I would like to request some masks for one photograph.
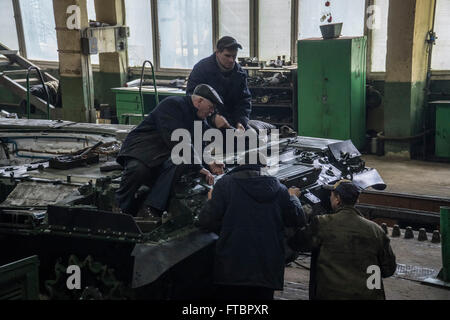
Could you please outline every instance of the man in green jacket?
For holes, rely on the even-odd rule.
[[[324,187],[331,190],[330,202],[335,214],[314,216],[306,232],[312,254],[310,280],[310,299],[319,300],[331,299],[336,300],[340,299],[355,300],[384,300],[385,296],[383,284],[381,279],[393,275],[396,269],[396,259],[391,247],[389,238],[377,224],[364,218],[354,206],[357,202],[360,192],[358,188],[349,180],[341,180],[335,184]]]

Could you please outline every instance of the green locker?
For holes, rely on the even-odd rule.
[[[298,117],[299,135],[342,140],[351,139],[357,148],[363,148],[365,144],[366,126],[365,88],[366,84],[366,58],[367,44],[366,37],[343,37],[336,39],[324,40],[320,38],[313,38],[298,41]]]
[[[435,152],[436,156],[441,157],[450,158],[450,101],[435,101],[436,107],[436,124],[435,147]]]

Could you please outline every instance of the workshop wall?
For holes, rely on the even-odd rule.
[[[99,72],[93,72],[94,82],[94,95],[95,99],[98,104],[108,104],[115,107],[115,97],[113,93],[110,89],[114,87],[119,87],[123,85],[117,82],[117,77],[111,76],[107,73]],[[385,85],[385,81],[381,80],[372,80],[368,79],[367,83],[371,85],[383,95],[383,102],[379,107],[367,110],[367,130],[372,130],[376,132],[384,132],[384,109]],[[446,100],[450,100],[450,80],[432,80],[430,88],[430,95],[427,101]],[[0,86],[0,103],[15,104],[19,104],[20,100],[9,91]],[[58,69],[48,69],[47,72],[58,78]],[[18,112],[14,107],[3,107],[1,108],[9,112]],[[170,76],[162,77],[158,76],[158,79],[163,79],[168,80],[176,78],[176,76]],[[399,100],[404,101],[405,95],[402,95],[400,90],[397,94]],[[425,114],[424,117],[430,117],[431,115]],[[410,91],[408,91],[408,96],[410,95]],[[415,102],[418,104],[421,102],[417,101]],[[132,79],[137,78],[135,75]]]
[[[384,130],[384,121],[383,117],[384,111],[385,85],[385,81],[379,80],[368,80],[367,84],[371,85],[383,95],[383,99],[382,105],[377,108],[373,109],[368,109],[367,122],[367,130],[374,130],[380,132]],[[429,102],[433,101],[442,100],[450,100],[450,80],[432,80],[430,86],[430,94],[428,98]],[[400,100],[404,99],[404,95],[399,92],[397,94]]]
[[[375,108],[367,108],[367,124],[366,122],[367,131],[371,131],[380,132],[384,131],[384,100],[383,98],[381,105]],[[367,84],[372,86],[381,93],[381,94],[384,99],[384,86],[385,82],[380,80],[374,81],[376,80],[367,80]]]

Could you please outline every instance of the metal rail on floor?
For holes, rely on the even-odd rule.
[[[391,207],[432,212],[439,213],[442,206],[450,206],[450,197],[448,198],[432,196],[393,193],[374,191],[364,191],[361,195],[359,201],[361,204],[370,205]]]
[[[439,229],[440,219],[440,208],[450,206],[450,198],[445,198],[441,197],[405,194],[393,193],[374,191],[364,191],[361,195],[357,207],[366,217],[372,220],[379,219],[390,224],[398,224],[402,227],[411,226],[414,228],[425,228],[429,231]]]

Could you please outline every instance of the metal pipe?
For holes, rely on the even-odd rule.
[[[40,159],[47,160],[52,158],[50,157],[35,156],[31,156],[23,155],[19,154],[19,150],[20,151],[17,144],[18,143],[13,140],[10,140],[4,143],[9,144],[13,144],[14,148],[13,149],[13,153],[16,157],[20,158],[33,159]]]
[[[47,119],[50,120],[50,113],[49,94],[46,85],[41,72],[38,68],[34,66],[30,66],[27,71],[26,86],[27,84],[27,116],[29,120],[30,118],[30,85],[29,83],[30,73],[32,70],[36,70],[44,89],[47,97]]]
[[[30,136],[26,137],[4,137],[0,139],[3,145],[4,144],[12,144],[16,148],[12,150],[16,157],[20,158],[39,159],[43,159],[47,160],[51,158],[51,157],[32,156],[28,156],[19,154],[19,151],[23,151],[35,153],[39,153],[39,152],[32,150],[21,150],[19,149],[16,141],[14,140],[21,139],[36,139],[34,140],[41,139],[59,139],[78,140],[76,141],[82,140],[89,141],[85,138],[71,137],[48,136]],[[41,153],[45,153],[52,154],[48,152],[43,152]]]
[[[155,101],[157,106],[159,103],[159,98],[157,90],[156,80],[155,77],[154,68],[152,62],[148,60],[145,60],[142,66],[140,82],[139,87],[139,91],[141,102],[141,106],[142,118],[143,120],[145,116],[144,109],[144,101],[142,93],[142,88],[144,73],[146,63],[149,63],[151,67],[152,71],[152,76],[155,93]]]
[[[2,139],[26,139],[35,139],[33,140],[42,139],[61,139],[83,141],[87,142],[90,141],[86,138],[78,137],[73,137],[55,136],[5,136],[1,138],[0,137],[0,141]]]

